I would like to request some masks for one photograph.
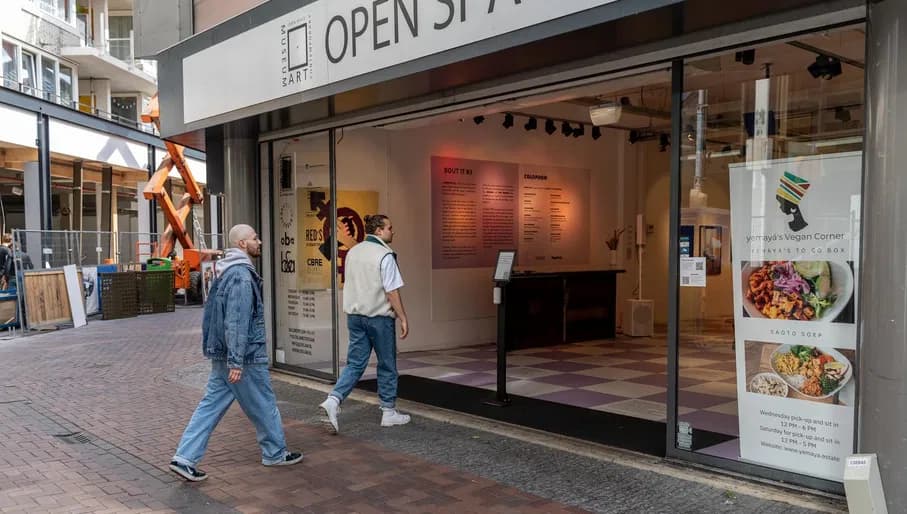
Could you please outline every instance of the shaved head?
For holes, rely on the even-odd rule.
[[[251,226],[244,224],[238,224],[231,228],[228,235],[229,241],[229,246],[232,248],[240,248],[240,242],[251,238],[255,236],[255,231]]]

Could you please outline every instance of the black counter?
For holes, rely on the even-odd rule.
[[[551,273],[515,273],[506,287],[506,308],[507,350],[556,345],[565,343],[614,338],[616,331],[616,276],[625,270],[614,269],[610,270]]]

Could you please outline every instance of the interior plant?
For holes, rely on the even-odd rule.
[[[620,238],[625,229],[615,229],[612,236],[606,240],[606,244],[609,249],[613,251],[617,250]]]

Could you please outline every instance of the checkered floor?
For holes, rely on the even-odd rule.
[[[612,340],[595,341],[516,351],[508,354],[508,393],[657,421],[666,421],[667,348],[663,338],[619,338]],[[729,346],[684,345],[681,350],[679,386],[679,420],[691,423],[693,428],[734,436],[738,435],[735,353]],[[496,386],[496,354],[492,345],[448,350],[401,353],[397,361],[400,373],[493,390]],[[375,363],[373,358],[364,378],[375,378]],[[721,454],[736,451],[731,444]]]

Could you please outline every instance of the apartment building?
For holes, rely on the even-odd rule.
[[[102,231],[156,233],[163,222],[153,205],[140,195],[144,184],[163,159],[167,151],[153,126],[141,122],[141,112],[157,91],[156,63],[135,58],[133,32],[133,0],[6,0],[0,3],[0,40],[2,44],[2,78],[0,86],[0,224],[4,233],[13,229]],[[205,153],[187,148],[191,169],[201,183],[205,183]],[[181,181],[174,175],[172,193],[179,196]],[[201,221],[208,217],[198,208],[195,214]]]

